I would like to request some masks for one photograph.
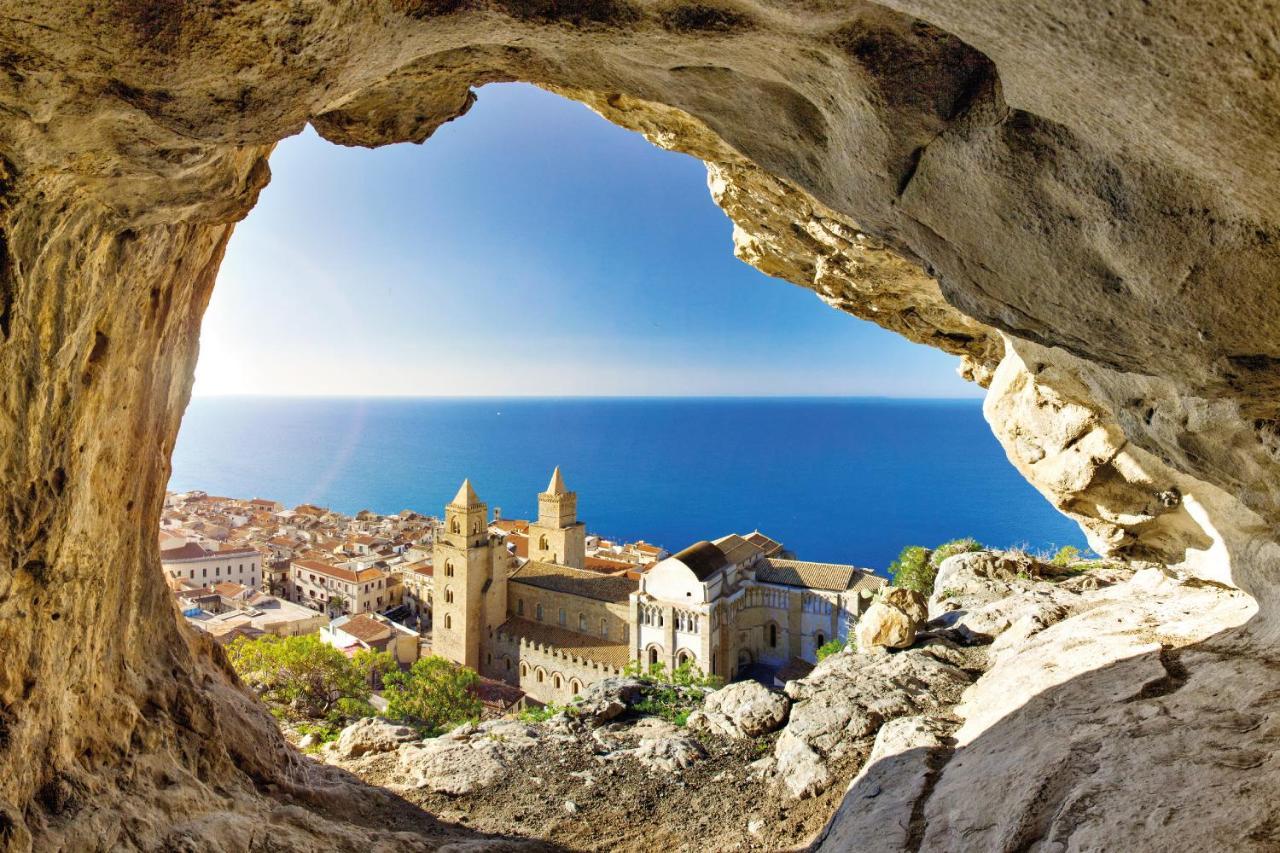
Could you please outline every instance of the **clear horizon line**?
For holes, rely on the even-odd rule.
[[[265,399],[335,399],[358,400],[380,399],[461,400],[551,400],[570,399],[593,400],[670,400],[687,399],[691,400],[714,399],[737,400],[904,400],[982,401],[984,395],[901,395],[879,394],[552,394],[477,394],[463,395],[441,394],[308,394],[286,393],[235,392],[192,394],[192,399],[260,398]]]

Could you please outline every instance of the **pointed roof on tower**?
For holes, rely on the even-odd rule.
[[[546,493],[551,494],[567,494],[568,490],[564,482],[559,466],[556,466],[554,470],[549,484]]]
[[[450,505],[468,508],[478,507],[481,503],[475,491],[471,485],[469,479],[465,479]]]

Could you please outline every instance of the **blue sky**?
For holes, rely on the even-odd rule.
[[[485,86],[470,114],[441,128],[427,143],[368,150],[331,146],[309,130],[280,144],[271,160],[273,179],[231,241],[203,327],[195,394],[409,395],[817,395],[978,396],[980,390],[955,376],[956,360],[829,308],[811,292],[761,274],[732,255],[731,223],[709,198],[704,166],[694,158],[659,150],[639,136],[611,125],[586,108],[528,85]]]

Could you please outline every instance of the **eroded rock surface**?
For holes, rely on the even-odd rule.
[[[1170,563],[1253,593],[1261,605],[1248,639],[1265,647],[1277,641],[1280,499],[1280,193],[1280,62],[1274,49],[1275,11],[1261,0],[1171,8],[1131,0],[1108,5],[935,0],[826,4],[620,0],[586,3],[491,2],[101,3],[79,8],[40,0],[3,4],[0,145],[0,642],[0,820],[11,847],[162,846],[162,827],[221,814],[267,820],[289,791],[329,806],[303,763],[228,674],[219,652],[181,633],[159,575],[154,531],[178,426],[191,386],[201,316],[229,235],[267,181],[270,147],[309,124],[340,145],[420,141],[470,107],[475,84],[524,79],[586,101],[610,119],[707,161],[713,194],[735,221],[735,248],[747,262],[815,291],[829,304],[960,356],[965,374],[991,387],[984,411],[1013,462],[1048,499],[1084,525],[1096,547],[1121,557]],[[353,833],[314,826],[318,839]]]

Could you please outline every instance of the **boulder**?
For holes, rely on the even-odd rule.
[[[786,692],[793,701],[788,721],[775,744],[775,776],[794,798],[803,798],[818,795],[835,782],[829,765],[845,758],[856,748],[870,749],[870,741],[886,721],[938,710],[956,703],[973,680],[966,672],[938,658],[927,649],[910,649],[896,653],[879,655],[849,654],[834,655],[821,661],[807,677],[787,683]]]
[[[673,773],[687,768],[705,756],[705,751],[699,742],[687,734],[677,732],[654,735],[642,738],[633,754],[636,759],[648,769],[665,773]]]
[[[496,750],[476,748],[466,741],[439,738],[425,742],[422,746],[408,745],[401,750],[399,758],[399,778],[403,786],[413,788],[427,788],[435,792],[458,796],[473,793],[500,781],[507,773],[509,769]]]
[[[394,724],[378,718],[363,718],[343,729],[337,740],[333,751],[341,759],[355,759],[367,754],[395,751],[402,744],[417,738],[417,733],[409,727]]]
[[[773,691],[754,681],[742,681],[725,687],[712,693],[705,699],[702,709],[690,715],[688,722],[690,728],[732,738],[755,737],[774,731],[786,721],[791,701],[784,695]]]
[[[599,725],[614,719],[641,699],[645,684],[638,679],[629,677],[610,677],[594,683],[583,690],[574,706],[578,711],[579,719]]]
[[[887,587],[859,619],[855,634],[859,651],[869,651],[878,647],[889,648],[907,648],[914,642],[917,631],[928,615],[926,601],[920,593],[902,588]]]

